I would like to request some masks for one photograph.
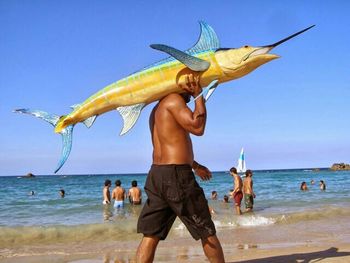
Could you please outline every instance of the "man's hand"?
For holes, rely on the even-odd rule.
[[[196,97],[202,92],[202,89],[199,83],[199,75],[195,76],[192,74],[188,74],[190,75],[186,75],[186,85],[182,85],[180,84],[179,86],[195,98]]]
[[[194,170],[196,175],[198,176],[204,181],[210,180],[212,176],[212,174],[208,168],[202,165],[198,164],[195,168]]]

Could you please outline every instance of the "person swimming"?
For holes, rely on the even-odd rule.
[[[320,189],[321,190],[325,191],[326,189],[326,185],[324,181],[322,180],[320,180],[320,185],[319,183]]]
[[[60,189],[59,192],[59,193],[62,199],[63,198],[65,197],[65,190],[64,189]]]
[[[302,182],[300,188],[301,191],[308,191],[308,188],[306,182]]]

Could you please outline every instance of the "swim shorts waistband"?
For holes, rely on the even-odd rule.
[[[177,168],[182,169],[180,168],[187,169],[192,169],[191,165],[187,164],[152,164],[151,168]]]

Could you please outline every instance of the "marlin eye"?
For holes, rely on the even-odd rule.
[[[247,44],[245,47],[244,45],[244,48],[248,48]]]

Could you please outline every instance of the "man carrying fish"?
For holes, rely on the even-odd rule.
[[[199,84],[199,77],[191,74],[186,76],[186,84],[181,86],[185,93],[172,93],[164,97],[154,108],[150,117],[150,125],[153,147],[153,163],[146,181],[145,188],[148,198],[140,215],[137,228],[138,232],[144,235],[137,252],[137,262],[153,262],[156,249],[159,241],[166,238],[176,218],[180,218],[194,239],[201,239],[204,252],[210,262],[224,262],[224,257],[221,245],[216,235],[215,227],[210,215],[208,205],[203,191],[196,181],[192,169],[203,180],[210,180],[211,172],[205,167],[197,163],[194,159],[193,149],[190,134],[200,136],[204,134],[206,122],[206,108],[203,96],[198,97],[203,91]],[[193,113],[186,103],[191,97],[198,98],[195,102],[195,108]]]

